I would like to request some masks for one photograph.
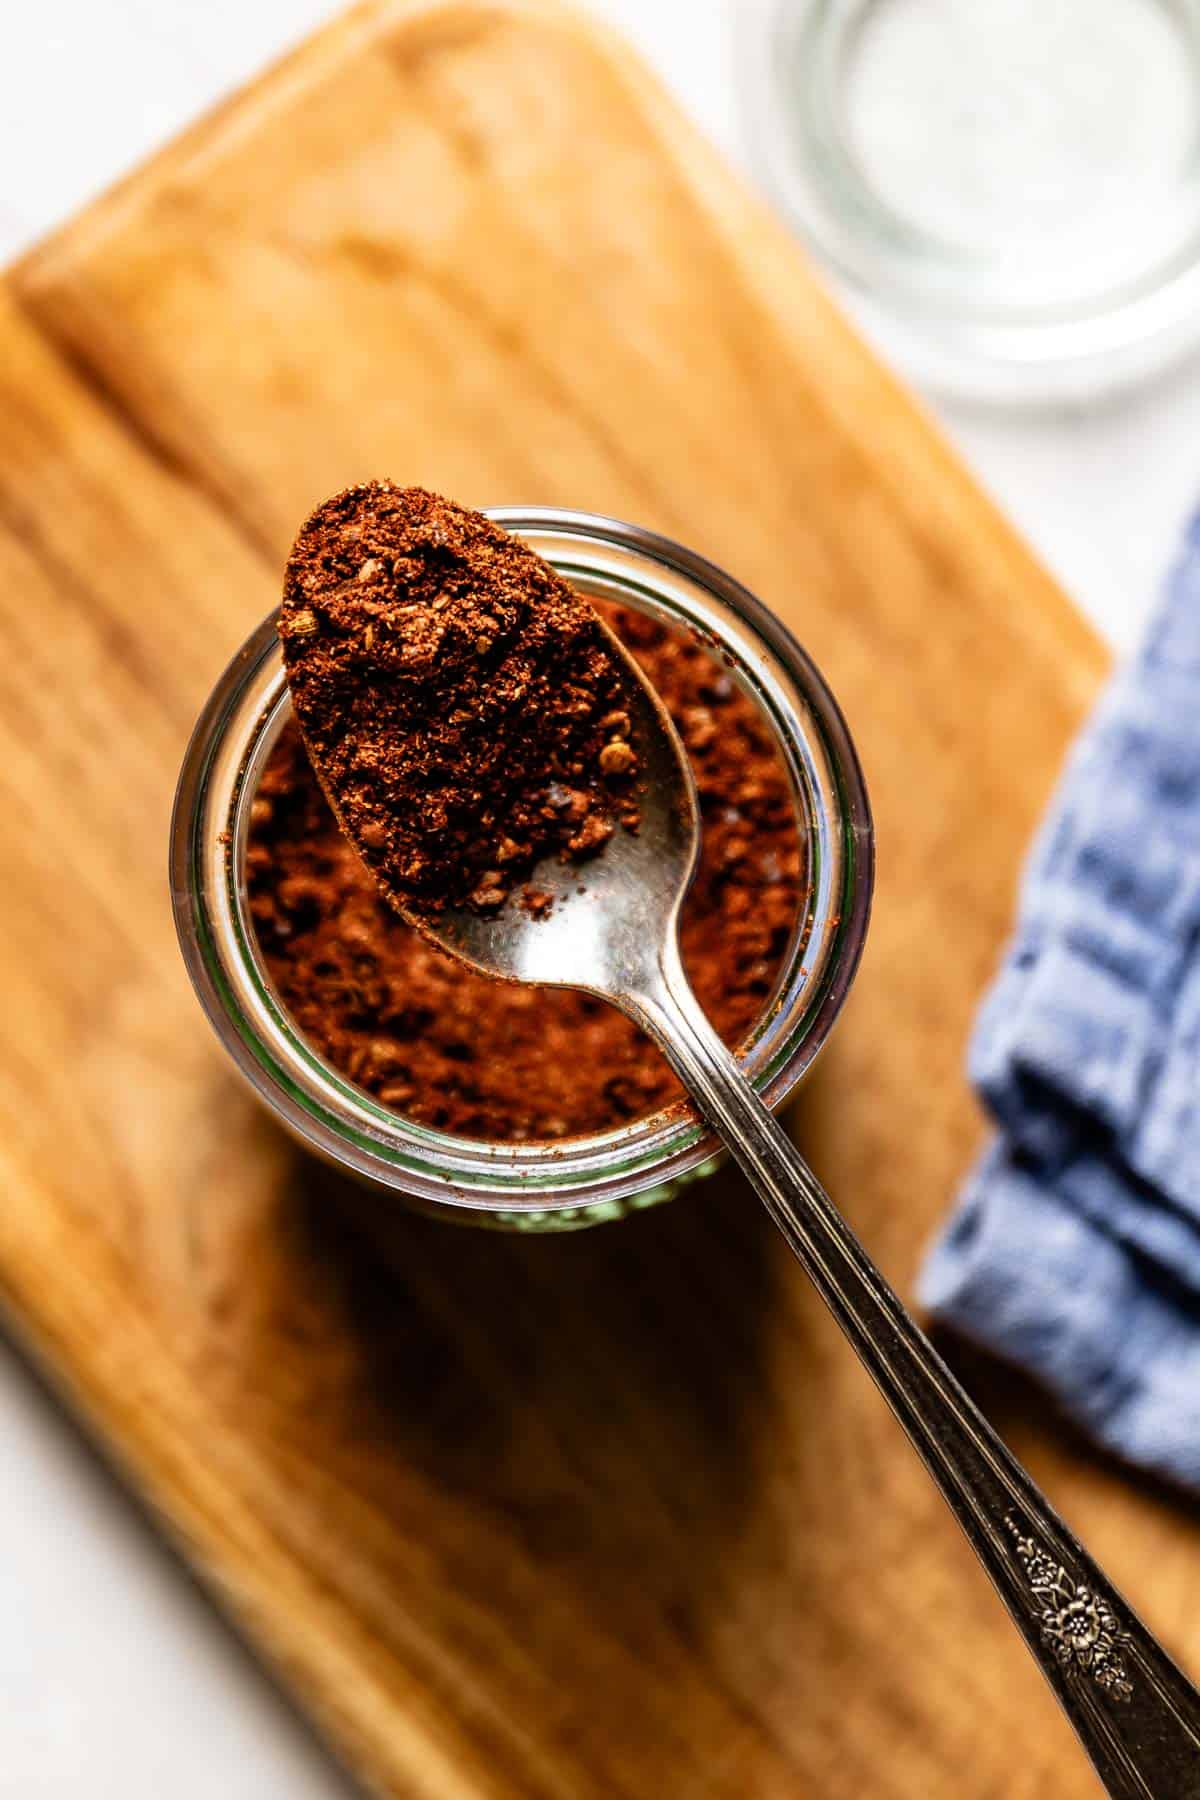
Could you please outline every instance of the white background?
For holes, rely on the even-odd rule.
[[[348,1783],[333,1769],[12,1352],[0,1345],[0,1577],[0,1795],[29,1800],[211,1800],[315,1800],[350,1794]],[[19,251],[334,9],[324,0],[7,0],[0,57],[0,262]],[[1083,607],[1120,647],[1133,642],[1175,537],[1200,488],[1200,370],[1192,368],[1100,410],[1024,418],[942,411],[944,423],[974,468]],[[637,43],[708,132],[739,162],[745,158],[731,69],[730,36],[738,0],[590,0]]]

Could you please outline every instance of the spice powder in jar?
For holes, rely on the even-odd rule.
[[[294,723],[288,723],[267,761],[253,806],[246,864],[249,905],[265,963],[281,1001],[314,1049],[347,1078],[414,1121],[454,1135],[500,1143],[542,1141],[603,1132],[682,1100],[680,1087],[658,1048],[616,1008],[582,993],[505,983],[480,976],[427,941],[392,910],[333,818]],[[600,606],[608,622],[643,667],[680,731],[695,776],[702,818],[701,860],[681,916],[681,947],[688,978],[705,1013],[730,1047],[742,1043],[761,1014],[779,973],[800,907],[805,876],[804,849],[786,769],[759,710],[702,643],[628,608]]]

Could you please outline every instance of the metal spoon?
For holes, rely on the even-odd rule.
[[[598,858],[579,868],[546,860],[535,871],[536,886],[556,897],[549,917],[533,919],[512,902],[492,917],[461,911],[416,922],[458,957],[494,976],[590,991],[620,1007],[658,1042],[707,1122],[719,1133],[884,1394],[940,1488],[1074,1726],[1109,1793],[1124,1800],[1174,1800],[1200,1795],[1200,1696],[1136,1617],[999,1439],[862,1249],[783,1130],[756,1094],[701,1012],[681,966],[677,933],[679,912],[699,855],[699,817],[694,785],[683,749],[659,698],[613,639],[628,668],[632,732],[645,776],[640,831],[618,831]]]

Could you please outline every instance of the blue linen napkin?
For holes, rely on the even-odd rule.
[[[1200,1489],[1200,514],[1193,521],[1140,654],[1116,675],[1074,751],[1026,870],[1015,936],[978,1020],[969,1057],[970,1075],[1000,1128],[921,1273],[920,1296],[936,1317],[1036,1376],[1079,1423],[1113,1451],[1180,1483]]]

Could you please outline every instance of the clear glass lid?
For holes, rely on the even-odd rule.
[[[1200,4],[1195,0],[756,0],[736,14],[742,38],[745,117],[761,171],[776,199],[822,257],[845,279],[883,342],[915,376],[942,391],[1021,401],[1103,392],[1153,370],[1200,340]]]

